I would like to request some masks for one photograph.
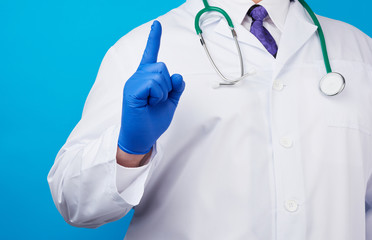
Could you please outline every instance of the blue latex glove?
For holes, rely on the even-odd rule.
[[[161,25],[158,21],[154,21],[151,27],[151,31],[148,38],[147,45],[140,64],[137,70],[126,83],[124,89],[121,128],[118,143],[119,148],[124,151],[131,154],[145,154],[149,152],[155,142],[166,130],[170,124],[181,95],[185,87],[185,84],[181,75],[177,74],[170,76],[165,64],[157,61],[162,30]]]

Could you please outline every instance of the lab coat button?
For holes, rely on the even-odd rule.
[[[279,91],[281,91],[284,87],[284,85],[282,81],[277,80],[273,82],[273,89]]]
[[[296,212],[298,209],[299,205],[296,200],[287,200],[285,203],[285,209],[289,212]]]
[[[291,148],[293,145],[293,140],[291,138],[287,137],[283,137],[280,139],[280,143],[283,147],[287,148]]]

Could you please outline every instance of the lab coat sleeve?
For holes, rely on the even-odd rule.
[[[372,240],[372,172],[368,182],[366,194],[366,240]]]
[[[372,172],[371,172],[367,183],[366,198],[365,202],[366,208],[366,240],[372,240]],[[369,57],[372,61],[372,57],[371,52],[372,54],[372,38],[371,38],[367,36],[369,43],[369,50],[371,50],[371,51],[366,51],[369,53]],[[371,77],[368,81],[372,81]],[[371,73],[370,77],[372,75]],[[371,160],[372,162],[372,159],[370,159]]]
[[[124,83],[136,69],[133,63],[117,53],[114,46],[108,51],[103,60],[95,82],[86,101],[81,119],[72,132],[64,145],[57,155],[55,162],[48,176],[48,180],[54,203],[66,222],[74,226],[92,228],[100,226],[106,223],[119,219],[129,212],[131,208],[139,203],[144,191],[146,183],[159,156],[156,144],[150,161],[147,165],[137,168],[127,168],[117,165],[116,160],[117,144],[121,121],[122,97]]]

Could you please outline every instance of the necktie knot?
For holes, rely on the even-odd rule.
[[[268,16],[268,12],[267,11],[263,6],[259,5],[254,5],[249,12],[249,16],[251,16],[254,21],[262,21]]]

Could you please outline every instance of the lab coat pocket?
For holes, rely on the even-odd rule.
[[[328,116],[327,122],[329,127],[338,127],[361,132],[367,135],[371,136],[372,132],[372,113],[371,109],[372,101],[372,88],[370,78],[370,73],[364,67],[352,62],[340,61],[335,61],[334,64],[337,72],[342,72],[346,80],[346,87],[340,94],[333,96],[326,96],[326,100]]]
[[[354,108],[345,107],[341,108],[337,108],[336,106],[331,106],[327,115],[327,128],[325,138],[323,143],[326,150],[330,154],[329,159],[335,163],[336,169],[342,168],[345,170],[363,172],[371,167],[368,167],[372,157],[372,152],[371,148],[372,144],[372,139],[371,116],[366,113],[369,111],[361,111],[360,106],[354,106]]]
[[[368,118],[364,118],[361,115],[354,111],[349,111],[341,112],[333,111],[331,110],[327,118],[327,123],[328,127],[339,128],[343,128],[346,130],[354,131],[358,131],[363,134],[370,136],[372,135],[372,132],[371,127],[368,123]]]
[[[372,102],[372,94],[368,74],[362,68],[350,63],[348,67],[346,63],[338,63],[337,67],[345,69],[342,72],[346,80],[346,87],[339,95],[329,97],[324,95],[326,107],[327,138],[325,144],[326,149],[335,149],[332,153],[332,158],[340,165],[346,166],[351,169],[357,169],[362,172],[366,169],[370,169],[370,163],[372,156],[372,112],[371,108]]]

